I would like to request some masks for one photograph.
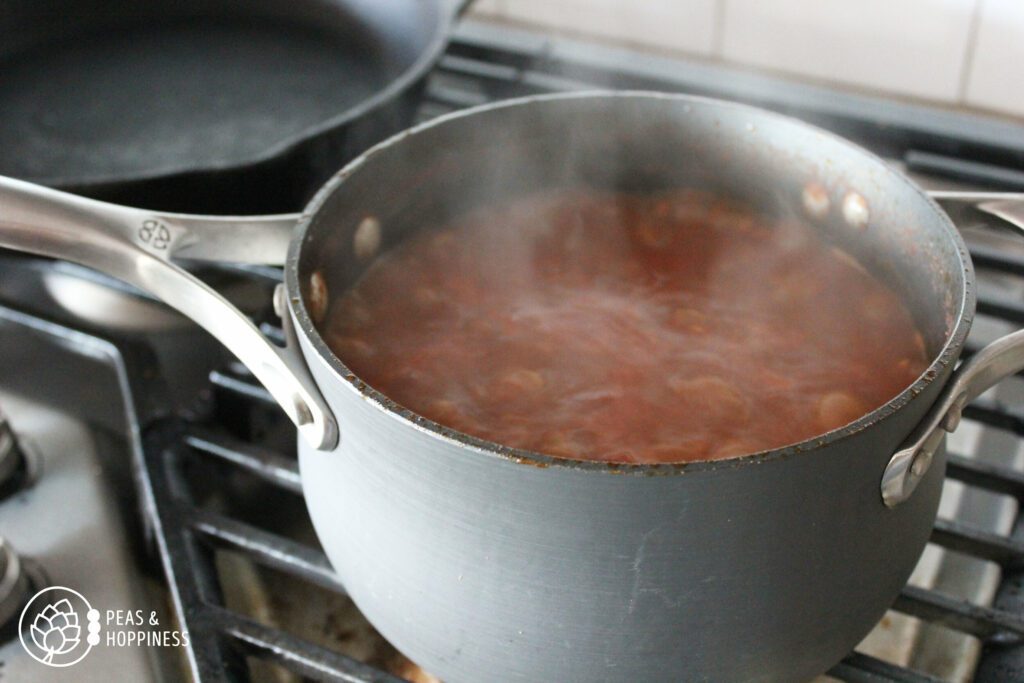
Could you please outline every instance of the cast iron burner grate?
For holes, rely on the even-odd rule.
[[[276,493],[261,498],[264,506],[302,506],[292,432],[266,392],[240,367],[230,362],[210,376],[210,398],[198,415],[163,420],[148,426],[138,466],[142,497],[170,586],[178,618],[191,634],[190,663],[196,679],[202,682],[247,680],[257,659],[305,678],[326,681],[393,682],[406,680],[228,606],[216,557],[227,552],[273,572],[335,595],[345,592],[315,542],[303,542],[283,531],[207,503],[217,482],[250,479]],[[684,91],[730,97],[789,112],[839,131],[914,169],[994,187],[1023,187],[1024,135],[1017,126],[909,105],[846,95],[729,72],[724,69],[562,42],[549,43],[534,36],[469,24],[462,28],[431,83],[421,112],[424,118],[498,98],[594,86]],[[907,586],[892,609],[982,639],[984,646],[975,681],[1024,680],[1024,516],[1017,516],[1009,536],[995,534],[967,524],[939,519],[930,540],[939,547],[999,564],[1003,575],[992,608],[966,602],[937,591]],[[1024,504],[1024,472],[951,453],[946,476],[970,487],[1007,495]],[[829,673],[837,679],[856,682],[936,682],[936,678],[854,651]],[[1024,411],[982,399],[965,410],[965,420],[1024,438]],[[979,271],[1024,283],[1024,255],[980,244],[971,250]],[[1024,328],[1024,303],[980,292],[978,316]],[[275,278],[273,270],[251,270],[255,278]],[[217,467],[215,476],[201,476],[210,467]]]

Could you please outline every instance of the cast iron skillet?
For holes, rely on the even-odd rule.
[[[425,78],[445,49],[453,20],[469,0],[133,0],[111,3],[100,0],[11,0],[3,3],[0,21],[0,174],[107,200],[128,202],[156,209],[210,213],[277,212],[297,210],[338,166],[379,140],[409,125]]]

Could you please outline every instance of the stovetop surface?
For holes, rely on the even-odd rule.
[[[294,430],[250,374],[201,332],[170,317],[152,328],[90,324],[60,302],[61,276],[37,261],[0,255],[0,401],[19,430],[38,442],[45,468],[34,487],[0,503],[1,529],[26,556],[37,557],[51,579],[83,584],[112,604],[157,609],[189,630],[193,646],[184,652],[144,657],[145,649],[74,671],[79,680],[111,680],[111,672],[130,680],[281,681],[432,681],[375,633],[349,601],[319,548],[305,512],[294,452]],[[1024,522],[1017,513],[1024,490],[1024,380],[1012,377],[968,409],[966,425],[949,440],[950,462],[940,515],[931,543],[908,586],[876,631],[829,675],[847,681],[1024,680]],[[929,185],[1024,189],[1024,127],[1003,120],[831,91],[700,63],[650,56],[468,23],[461,28],[429,86],[420,118],[509,96],[596,87],[670,90],[736,98],[803,117],[860,141]],[[968,350],[1024,324],[1024,245],[1015,237],[979,225],[964,229],[979,272],[979,315]],[[268,295],[278,275],[270,268],[245,272],[247,309],[275,333]],[[0,680],[43,680],[10,642],[0,646]]]

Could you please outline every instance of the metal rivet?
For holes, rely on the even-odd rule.
[[[956,430],[960,423],[962,418],[962,410],[959,406],[953,405],[944,418],[942,426],[947,432],[952,432]]]
[[[273,309],[276,315],[280,318],[284,318],[287,311],[287,297],[284,284],[280,283],[275,286],[272,299],[273,303]]]
[[[310,276],[309,289],[309,310],[312,318],[315,323],[321,323],[326,315],[328,304],[328,290],[325,279],[320,271],[316,271]]]
[[[862,229],[867,227],[870,213],[867,201],[859,194],[855,192],[849,192],[844,198],[842,207],[842,211],[844,219],[851,227]]]
[[[354,234],[353,241],[354,252],[357,258],[362,261],[368,260],[376,255],[381,243],[381,225],[379,219],[373,216],[368,216],[361,221]]]
[[[910,473],[915,477],[921,477],[928,468],[931,460],[931,454],[924,450],[921,450],[916,456],[910,468]]]
[[[811,217],[816,219],[820,219],[826,216],[830,208],[831,201],[827,191],[822,185],[816,182],[811,182],[806,185],[803,190],[802,195],[803,206],[806,213]]]

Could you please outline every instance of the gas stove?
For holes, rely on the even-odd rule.
[[[0,680],[114,680],[283,681],[434,681],[380,637],[353,606],[319,548],[304,508],[295,455],[295,430],[251,375],[205,334],[134,291],[78,268],[5,254],[0,259],[0,468]],[[1014,376],[967,409],[965,425],[949,439],[950,459],[940,513],[929,545],[909,584],[874,632],[827,675],[841,681],[1024,681],[1024,518],[1017,513],[1024,494],[1024,380]],[[795,115],[853,138],[913,174],[928,188],[1024,189],[1024,127],[996,119],[849,94],[737,72],[724,67],[652,56],[465,22],[433,77],[419,109],[421,119],[510,96],[597,87],[680,91],[737,99]],[[99,646],[72,669],[43,667],[22,649],[17,622],[22,607],[34,593],[53,584],[73,588],[102,609],[105,630],[127,629],[119,620],[140,613],[155,630],[187,634],[188,645]],[[968,350],[1024,324],[1024,239],[986,226],[962,226],[979,273],[978,315]],[[281,336],[269,302],[280,272],[270,268],[227,268],[206,273],[273,336]]]

